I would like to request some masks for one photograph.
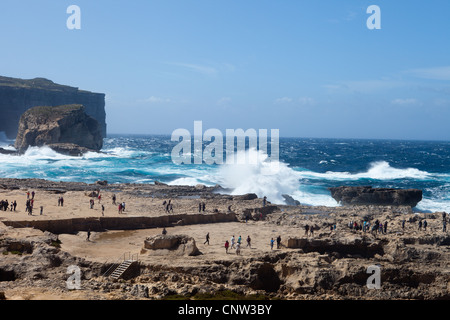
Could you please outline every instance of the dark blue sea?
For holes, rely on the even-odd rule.
[[[252,165],[239,165],[175,164],[172,160],[171,153],[177,142],[171,141],[171,136],[110,135],[104,141],[103,154],[89,153],[82,157],[72,157],[59,154],[46,147],[32,147],[22,156],[0,155],[0,176],[7,178],[38,178],[59,181],[75,181],[92,183],[98,180],[106,180],[110,183],[152,183],[158,181],[173,185],[219,184],[235,194],[241,194],[251,192],[264,196],[274,203],[284,203],[283,194],[288,194],[303,204],[333,206],[339,205],[330,196],[329,187],[345,185],[369,185],[375,187],[414,188],[423,189],[423,200],[414,208],[418,211],[450,211],[450,142],[434,141],[365,140],[351,139],[327,139],[279,138],[279,161],[273,171],[274,162],[261,161]],[[8,141],[3,137],[0,147],[7,148],[14,141]]]

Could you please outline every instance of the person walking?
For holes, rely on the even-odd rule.
[[[225,246],[224,244],[226,252],[228,255],[229,242],[227,239],[225,242]]]
[[[205,240],[204,244],[208,243],[209,246],[209,240],[210,238],[209,231],[206,236],[206,242]]]
[[[237,243],[236,248],[236,255],[240,255],[241,250],[241,246],[240,243]]]
[[[91,230],[89,229],[87,233],[87,239],[85,240],[90,241]]]
[[[247,241],[247,247],[251,248],[251,239],[249,235],[248,234]]]
[[[270,243],[271,250],[273,250],[274,240],[272,237]]]
[[[234,234],[231,238],[231,249],[235,248],[235,237]]]

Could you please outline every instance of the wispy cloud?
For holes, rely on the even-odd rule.
[[[273,102],[276,104],[283,104],[290,103],[294,100],[292,98],[286,97],[281,97],[283,98],[278,98]]]
[[[416,105],[420,104],[420,101],[414,98],[398,98],[393,100],[392,99],[391,104],[402,106],[405,106]]]
[[[233,64],[227,63],[222,63],[200,64],[190,63],[178,62],[169,62],[165,64],[177,67],[193,72],[209,76],[214,76],[222,72],[233,72],[237,69]]]
[[[450,81],[450,66],[439,66],[441,67],[422,68],[414,69],[405,71],[406,74],[419,78],[425,79],[436,80],[443,80]]]
[[[183,63],[168,63],[171,65],[181,67],[194,72],[203,74],[208,75],[214,75],[218,72],[216,68],[209,66],[201,65],[197,64]]]
[[[156,104],[167,103],[171,102],[171,99],[167,98],[158,97],[154,96],[149,96],[151,97],[141,100],[138,101],[141,102],[152,104]]]

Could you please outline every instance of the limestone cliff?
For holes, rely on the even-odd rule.
[[[99,123],[93,118],[89,116],[85,113],[85,108],[81,105],[63,105],[65,106],[47,107],[34,107],[28,110],[21,116],[19,124],[18,132],[15,143],[15,148],[20,152],[24,152],[30,146],[42,146],[46,145],[52,148],[56,148],[60,152],[76,155],[81,154],[88,150],[99,151],[103,145],[103,140]]]
[[[0,76],[0,112],[2,120],[0,123],[0,132],[4,131],[9,139],[13,139],[17,136],[18,124],[21,116],[27,109],[37,106],[55,106],[71,104],[80,104],[84,106],[86,113],[98,121],[101,127],[102,136],[106,138],[106,128],[105,95],[101,93],[96,93],[80,90],[78,88],[57,84],[49,80],[42,78],[38,78],[27,80],[5,77]]]

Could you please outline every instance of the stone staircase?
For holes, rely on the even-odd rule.
[[[132,255],[130,253],[126,253],[118,260],[122,262],[117,262],[110,267],[104,274],[104,276],[109,277],[116,280],[121,278],[128,269],[138,262],[137,255],[138,254]]]

